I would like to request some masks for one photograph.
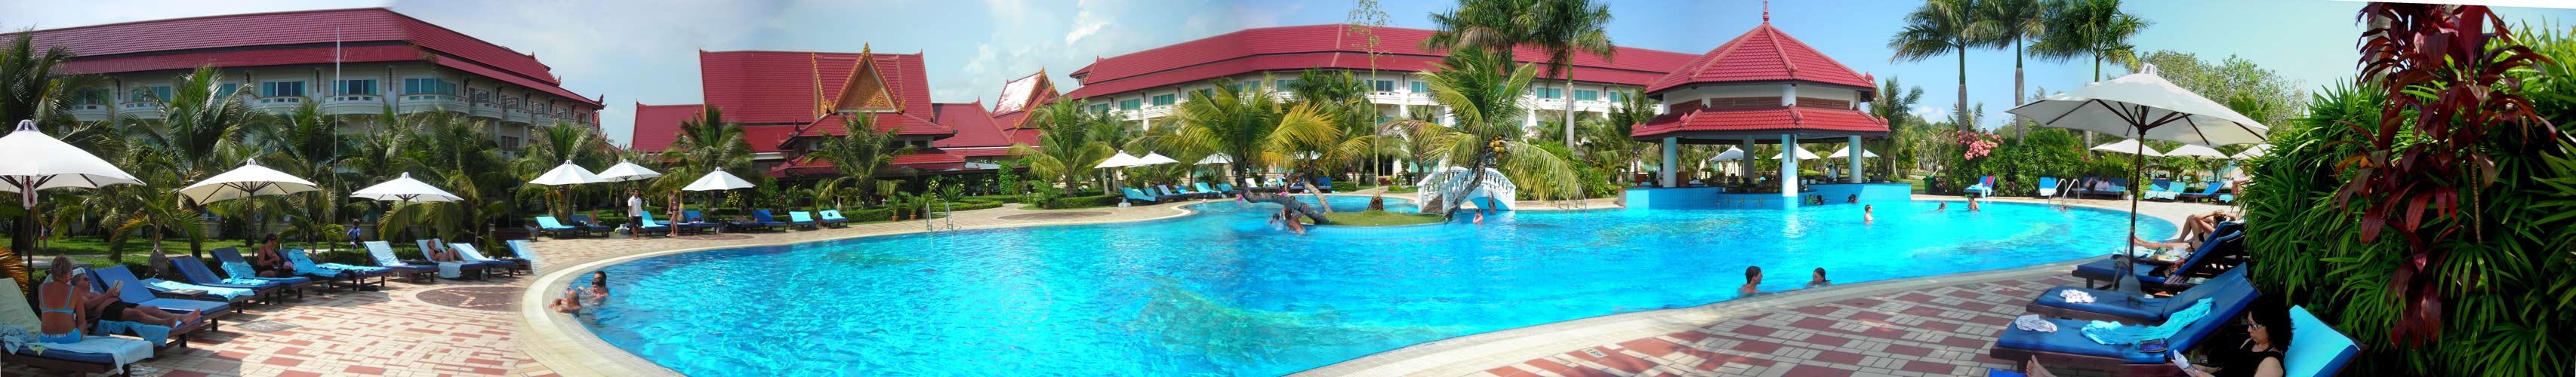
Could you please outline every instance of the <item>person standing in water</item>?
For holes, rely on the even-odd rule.
[[[1748,297],[1766,294],[1766,292],[1760,291],[1758,287],[1763,277],[1761,270],[1758,266],[1749,266],[1745,271],[1746,283],[1738,289],[1739,297]]]
[[[1825,269],[1820,267],[1813,270],[1811,280],[1806,286],[1806,288],[1818,288],[1833,285],[1827,277]]]
[[[1874,205],[1864,205],[1864,224],[1870,223],[1874,223],[1875,220],[1874,215]]]

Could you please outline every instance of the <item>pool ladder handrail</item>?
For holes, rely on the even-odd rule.
[[[939,230],[939,226],[943,220],[949,230],[955,230],[956,226],[953,220],[953,206],[943,198],[933,195],[932,198],[937,201],[942,210],[936,213],[931,213],[930,202],[925,202],[923,212],[936,218],[924,218],[926,231],[935,232]]]

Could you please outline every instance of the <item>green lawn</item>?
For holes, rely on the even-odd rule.
[[[1373,210],[1361,212],[1340,212],[1328,214],[1327,217],[1338,225],[1363,226],[1393,226],[1437,223],[1445,220],[1442,216],[1425,214],[1404,213]],[[1300,217],[1301,222],[1311,223],[1312,222]]]
[[[104,255],[108,253],[108,244],[103,238],[79,236],[50,239],[43,243],[35,255]],[[125,251],[130,255],[148,255],[151,243],[147,237],[136,237],[125,240]],[[187,239],[182,238],[165,238],[162,247],[165,252],[185,253],[188,249]],[[239,240],[207,240],[202,247],[207,250],[223,247],[246,247],[247,244]],[[6,237],[0,237],[0,245],[6,245],[11,241]]]

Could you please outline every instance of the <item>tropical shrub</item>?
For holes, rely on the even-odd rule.
[[[1073,196],[1057,198],[1044,202],[1043,208],[1050,209],[1065,209],[1098,207],[1114,205],[1124,195],[1100,195],[1096,196]]]

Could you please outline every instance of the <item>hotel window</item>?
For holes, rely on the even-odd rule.
[[[1586,101],[1597,100],[1599,96],[1599,92],[1594,90],[1576,90],[1574,93],[1574,99]]]
[[[1199,98],[1212,98],[1217,95],[1213,89],[1200,89],[1195,92]]]
[[[1106,112],[1110,111],[1110,104],[1101,104],[1092,106],[1092,111],[1097,112]]]
[[[338,95],[377,95],[376,80],[370,79],[364,79],[362,80],[339,80],[338,85]]]
[[[1395,82],[1391,80],[1376,80],[1372,82],[1374,91],[1390,92],[1395,90]]]
[[[274,82],[262,82],[262,87],[260,92],[262,97],[298,97],[305,96],[304,87],[305,82],[299,81],[278,81]]]
[[[1538,98],[1545,99],[1557,99],[1562,97],[1562,89],[1554,88],[1538,88],[1537,91]]]
[[[1156,106],[1166,106],[1176,104],[1176,95],[1165,94],[1167,95],[1160,95],[1152,97],[1152,104]]]
[[[479,103],[486,103],[490,102],[492,94],[490,91],[476,89],[471,91],[471,101]]]
[[[517,109],[521,108],[521,102],[519,98],[515,97],[503,97],[504,108]]]
[[[172,87],[168,86],[150,86],[146,87],[137,88],[129,100],[129,102],[161,102],[171,97]]]
[[[1297,80],[1291,79],[1279,79],[1274,81],[1274,89],[1285,91],[1289,91],[1293,89],[1297,82]]]
[[[445,80],[437,78],[412,78],[404,80],[404,94],[441,94],[452,95],[456,94],[454,86]]]
[[[240,87],[243,84],[233,83],[224,83],[219,85],[217,91],[216,89],[215,97],[219,98],[232,96],[238,92]]]
[[[1121,110],[1137,110],[1142,108],[1142,101],[1138,100],[1122,100],[1118,105]]]
[[[1609,92],[1607,98],[1609,101],[1616,102],[1624,101],[1625,99],[1626,92],[1617,91]]]
[[[520,138],[515,136],[502,136],[499,143],[501,148],[504,149],[514,150],[519,149],[522,143]]]
[[[1431,91],[1427,82],[1410,82],[1412,92],[1421,93],[1426,93]]]
[[[1260,85],[1259,81],[1255,80],[1243,81],[1237,85],[1237,92],[1248,90],[1259,89]]]
[[[112,96],[106,89],[96,88],[85,88],[78,91],[71,100],[74,104],[83,105],[97,105],[106,104]]]

